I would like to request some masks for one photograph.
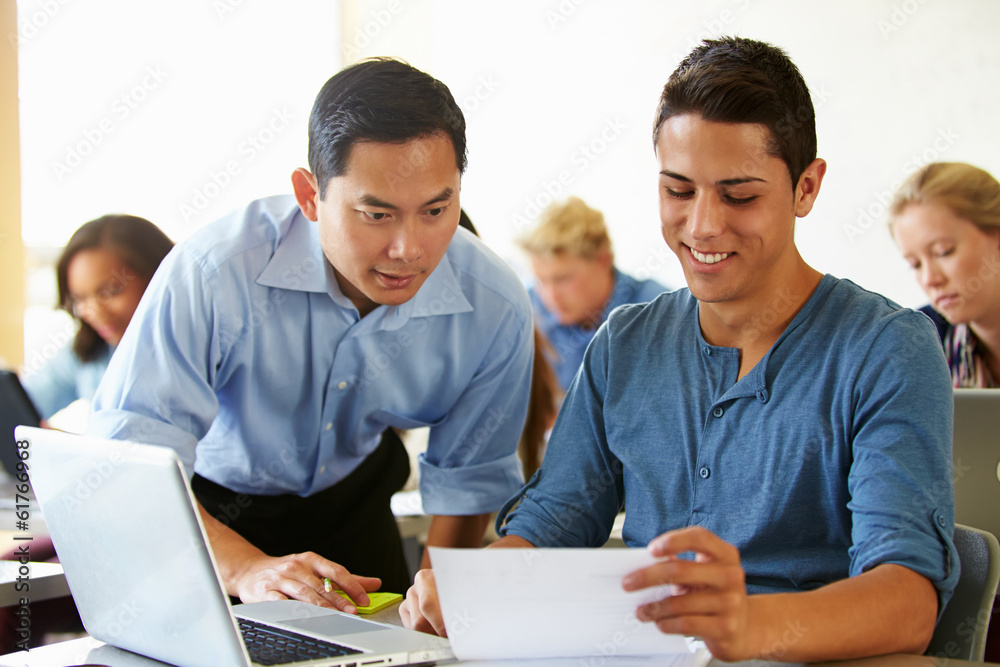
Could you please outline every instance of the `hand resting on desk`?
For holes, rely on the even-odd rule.
[[[423,569],[418,571],[414,579],[414,585],[407,591],[406,596],[399,609],[400,617],[404,627],[445,637],[447,633],[441,612],[436,586],[432,569]],[[533,544],[522,538],[514,535],[503,537],[485,548],[534,548]]]
[[[366,606],[370,603],[367,593],[378,590],[381,585],[380,578],[353,575],[344,567],[313,552],[298,553],[279,557],[268,556],[205,511],[199,504],[199,509],[228,594],[239,597],[243,603],[288,599],[293,599],[350,613],[358,613],[357,608],[335,590],[342,589],[357,605]],[[330,579],[332,586],[329,592],[325,590],[324,578]]]

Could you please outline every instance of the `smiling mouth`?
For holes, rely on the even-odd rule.
[[[715,264],[729,257],[731,253],[713,253],[703,254],[689,247],[689,249],[693,257],[699,262],[707,264]]]

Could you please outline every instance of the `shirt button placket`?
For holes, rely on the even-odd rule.
[[[706,480],[710,478],[711,474],[711,470],[707,465],[703,465],[698,469],[698,474],[701,479]],[[720,406],[715,406],[711,412],[712,416],[717,419],[722,417],[726,411]],[[710,348],[706,348],[707,351]]]

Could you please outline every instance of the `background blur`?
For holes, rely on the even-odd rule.
[[[26,253],[24,365],[38,363],[71,334],[68,318],[56,312],[53,259],[79,224],[108,212],[147,216],[177,242],[226,211],[259,196],[290,191],[289,173],[306,162],[306,122],[313,98],[325,80],[345,65],[373,54],[399,56],[447,83],[467,115],[470,163],[463,181],[462,202],[486,241],[527,279],[527,265],[512,241],[552,199],[575,193],[606,214],[621,269],[677,287],[684,283],[676,260],[659,237],[655,165],[650,128],[660,89],[680,59],[703,38],[729,33],[769,41],[786,49],[809,83],[817,113],[819,152],[830,164],[817,206],[797,227],[798,244],[808,263],[913,307],[924,304],[923,296],[885,229],[885,209],[894,186],[919,166],[935,160],[967,161],[1000,175],[1000,142],[995,119],[1000,93],[1000,3],[993,0],[727,0],[283,0],[174,0],[170,3],[129,0],[18,0],[16,28],[2,34],[5,60],[17,55],[20,121],[21,235]]]

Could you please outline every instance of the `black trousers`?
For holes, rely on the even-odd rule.
[[[397,524],[390,508],[390,497],[405,484],[410,472],[409,458],[401,441],[394,431],[386,429],[379,446],[356,470],[332,487],[306,498],[291,494],[273,496],[239,494],[195,474],[191,487],[197,499],[206,510],[266,554],[277,557],[311,550],[347,568],[352,574],[379,577],[382,581],[381,591],[404,593],[412,582],[406,563]]]

